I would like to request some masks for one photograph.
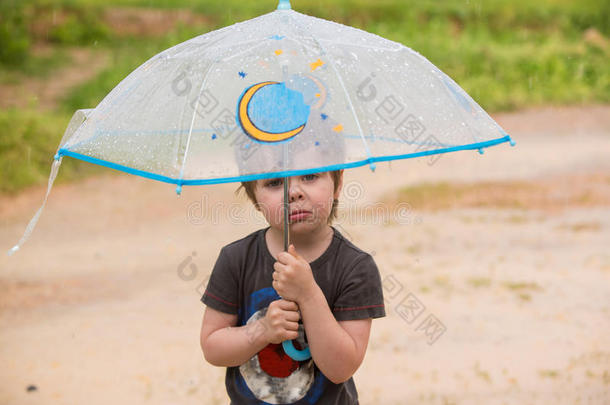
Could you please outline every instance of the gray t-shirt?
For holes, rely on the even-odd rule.
[[[358,404],[358,394],[352,377],[342,384],[334,384],[323,375],[311,358],[304,361],[295,361],[284,353],[282,344],[270,344],[239,367],[227,367],[225,384],[232,405],[253,404],[334,404],[341,405]],[[237,327],[265,316],[269,303],[280,298],[272,286],[273,265],[276,261],[268,250],[265,237],[268,227],[254,232],[223,247],[216,262],[201,301],[210,307],[222,312],[238,315]],[[310,264],[314,278],[324,294],[331,310],[337,321],[385,317],[385,310],[380,273],[371,255],[361,250],[344,237],[336,228],[332,227],[334,235],[330,245],[324,253]],[[293,341],[295,347],[300,350],[308,344],[301,323],[299,338]],[[253,327],[247,333],[257,333]]]

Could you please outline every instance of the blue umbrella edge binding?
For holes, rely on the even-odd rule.
[[[137,169],[74,152],[64,148],[60,148],[53,159],[58,160],[63,156],[68,156],[85,161],[128,173],[163,182],[177,185],[176,193],[180,195],[183,185],[199,185],[218,184],[234,182],[244,182],[267,178],[286,177],[352,168],[368,165],[372,165],[370,169],[374,171],[376,162],[380,162],[413,158],[446,153],[463,150],[473,150],[478,149],[482,155],[484,148],[507,142],[509,142],[511,146],[515,146],[515,142],[508,134],[506,136],[488,141],[434,150],[428,150],[406,154],[371,157],[359,161],[307,169],[282,171],[264,173],[239,176],[214,178],[210,179],[192,179],[188,180],[169,177]]]

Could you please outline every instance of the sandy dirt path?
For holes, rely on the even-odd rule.
[[[493,116],[518,142],[514,148],[507,144],[487,149],[484,155],[468,150],[442,156],[434,163],[422,158],[379,165],[374,174],[366,167],[346,171],[341,220],[336,227],[359,246],[374,255],[384,281],[387,317],[375,320],[365,361],[354,376],[362,404],[577,404],[610,404],[610,178],[610,106],[585,107],[540,109]],[[0,199],[0,359],[0,404],[227,404],[223,370],[205,363],[199,345],[199,332],[204,306],[199,300],[220,247],[266,225],[244,198],[233,195],[236,185],[187,187],[178,198],[173,186],[109,170],[109,174],[54,188],[35,232],[19,253],[9,258],[4,253],[16,242],[44,197],[43,186]],[[475,201],[439,210],[411,203],[411,212],[397,212],[390,203],[374,216],[367,211],[374,202],[391,201],[398,188],[436,182],[498,184],[501,202],[516,196],[527,208],[482,206]],[[513,181],[527,182],[530,192],[518,194]],[[537,186],[545,187],[545,198],[533,197]],[[408,311],[408,303],[419,303],[421,312]],[[435,332],[429,328],[431,320],[442,326]]]

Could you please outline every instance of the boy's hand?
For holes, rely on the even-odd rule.
[[[279,299],[270,303],[268,307],[264,319],[263,317],[265,338],[270,343],[278,344],[286,340],[295,340],[298,336],[298,331],[300,315],[298,311],[298,306],[295,302]]]
[[[309,263],[297,253],[292,243],[287,252],[279,252],[278,259],[274,264],[273,280],[272,285],[278,294],[284,299],[294,301],[298,304],[309,297],[315,285],[315,280]]]

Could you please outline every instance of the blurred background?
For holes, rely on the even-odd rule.
[[[380,165],[375,175],[366,167],[346,171],[340,231],[374,256],[384,280],[388,316],[374,322],[366,359],[355,377],[362,404],[440,403],[455,404],[610,403],[610,187],[610,2],[602,0],[442,0],[291,0],[293,10],[370,31],[416,50],[459,83],[518,143],[490,148],[481,156],[471,151]],[[101,403],[228,403],[224,388],[224,370],[205,364],[198,342],[203,305],[199,300],[220,247],[265,225],[258,216],[241,222],[227,214],[230,203],[249,213],[247,201],[234,195],[235,185],[188,187],[178,199],[173,187],[66,157],[63,162],[47,207],[30,241],[12,258],[0,258],[0,356],[5,364],[0,371],[0,402],[4,404]],[[74,110],[95,107],[125,76],[154,55],[187,39],[276,9],[276,0],[1,0],[0,7],[0,245],[5,251],[15,244],[43,199],[52,159]],[[427,311],[413,324],[404,319],[404,298],[413,293]],[[417,324],[429,314],[444,327],[433,343]],[[381,201],[391,214],[381,220],[367,208]],[[393,216],[391,209],[407,202],[413,210]],[[221,207],[217,216],[209,218],[210,207]]]

